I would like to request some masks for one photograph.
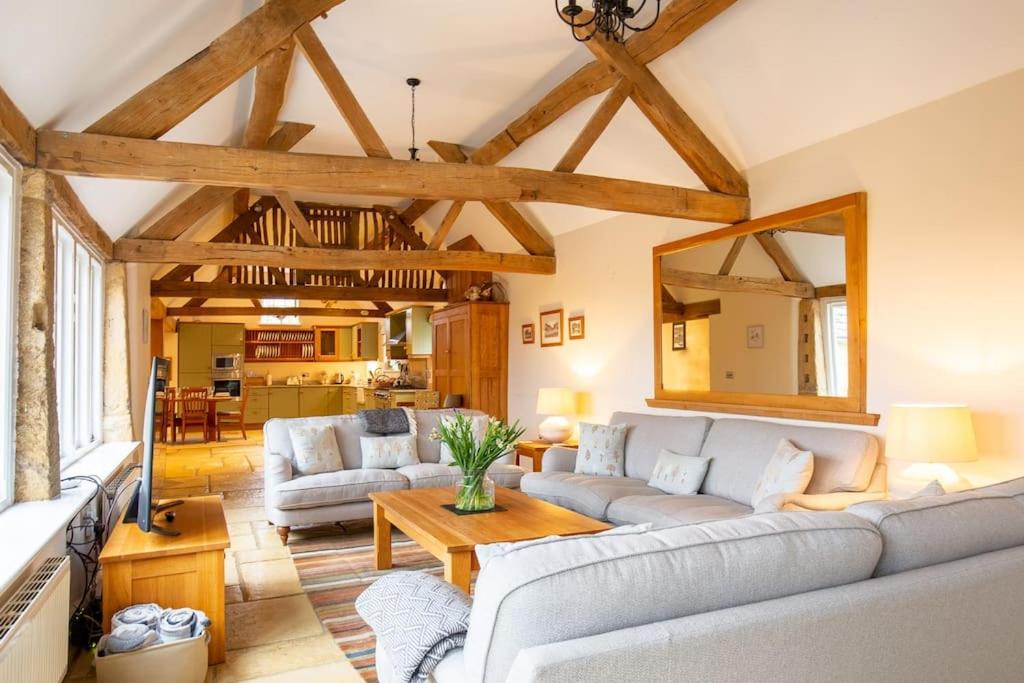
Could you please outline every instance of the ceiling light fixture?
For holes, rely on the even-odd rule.
[[[646,26],[636,26],[629,23],[637,17],[648,3],[648,0],[640,0],[638,7],[630,7],[631,0],[593,0],[593,14],[586,22],[578,20],[584,10],[576,0],[568,0],[568,4],[559,9],[559,0],[555,0],[555,7],[560,19],[572,28],[572,35],[579,42],[587,42],[600,33],[606,38],[622,44],[626,38],[626,31],[635,32],[645,31],[654,26],[660,15],[661,0],[656,0],[656,12],[654,17]]]
[[[411,90],[411,125],[412,139],[410,148],[408,150],[410,154],[410,160],[419,161],[418,154],[418,148],[416,147],[415,126],[415,88],[421,84],[420,78],[411,77],[406,80],[407,85],[409,85]]]

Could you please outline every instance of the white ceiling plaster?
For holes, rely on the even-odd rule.
[[[1016,0],[861,0],[739,0],[735,6],[650,67],[707,134],[741,170],[1024,67],[1024,42],[1017,37],[1024,22],[1024,4]],[[404,78],[418,75],[424,82],[417,94],[417,141],[424,159],[437,159],[425,142],[436,138],[478,147],[591,57],[586,48],[573,42],[548,1],[485,4],[474,0],[348,0],[313,25],[394,155],[404,159],[409,142],[409,97]],[[198,51],[259,4],[256,0],[0,0],[0,84],[36,126],[80,131],[135,92]],[[700,187],[700,183],[628,101],[580,167],[580,172]],[[157,216],[191,190],[164,183],[71,179],[83,202],[114,238]],[[297,52],[281,119],[317,124],[315,129],[295,150],[359,155],[360,150],[301,53]],[[238,142],[251,98],[251,73],[216,97],[172,131],[164,139],[221,144]],[[516,151],[503,164],[551,168],[598,104],[594,97]],[[609,219],[613,214],[593,209],[536,203],[519,207],[548,234],[558,234]],[[518,248],[480,205],[469,204],[452,232],[452,240],[472,231],[489,250]],[[436,226],[450,202],[441,202],[424,219]],[[340,198],[370,204],[370,198]]]

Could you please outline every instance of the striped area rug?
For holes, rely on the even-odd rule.
[[[366,681],[376,683],[375,642],[372,632],[355,611],[354,601],[371,582],[384,573],[374,569],[372,521],[346,523],[345,530],[335,527],[324,527],[294,531],[289,547],[303,587],[319,618],[344,654]],[[428,571],[440,575],[442,571],[442,564],[396,529],[393,534],[393,561],[395,569]]]

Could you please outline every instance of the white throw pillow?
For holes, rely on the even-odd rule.
[[[812,451],[802,451],[797,448],[787,439],[781,439],[772,457],[765,468],[754,490],[750,505],[756,509],[763,499],[775,494],[803,494],[812,479],[814,464]]]
[[[685,495],[692,495],[698,492],[708,470],[710,459],[679,454],[662,448],[660,452],[651,477],[648,483],[651,487],[661,490],[668,494]]]
[[[489,418],[487,415],[477,415],[475,416],[469,416],[471,423],[471,429],[474,437],[474,441],[477,446],[482,442],[486,434]],[[454,461],[451,450],[443,441],[440,446],[440,464],[449,465],[453,465]],[[454,415],[444,415],[438,420],[447,426],[454,422]]]
[[[612,425],[603,425],[580,423],[580,432],[578,452],[574,473],[602,476],[624,476],[624,444],[628,426],[624,424]]]
[[[308,475],[326,472],[338,471],[344,469],[343,462],[333,428],[329,425],[319,425],[317,426],[297,426],[289,427],[289,435],[293,451],[293,464],[297,472],[302,475]]]
[[[946,490],[938,480],[933,480],[926,486],[909,497],[911,499],[934,496],[940,496],[946,494]]]
[[[362,469],[394,469],[405,466],[419,464],[416,436],[411,434],[404,435],[371,437],[360,437],[362,464]]]

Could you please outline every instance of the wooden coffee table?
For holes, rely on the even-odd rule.
[[[380,570],[392,568],[392,526],[397,527],[443,563],[445,580],[469,593],[472,568],[478,568],[474,548],[479,544],[521,541],[553,535],[571,535],[590,534],[610,529],[610,525],[543,501],[534,499],[518,491],[496,486],[496,503],[506,510],[468,515],[458,515],[441,506],[454,503],[455,487],[447,487],[370,493],[374,515],[374,539],[376,568]]]

